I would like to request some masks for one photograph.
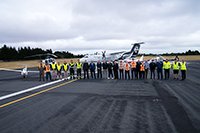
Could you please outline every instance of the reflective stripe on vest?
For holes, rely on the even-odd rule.
[[[175,62],[173,62],[173,70],[179,70],[179,66],[177,61],[175,65]]]
[[[50,72],[50,66],[46,66],[46,72]]]
[[[136,62],[131,62],[131,68],[136,68]]]
[[[58,65],[57,63],[57,70],[61,70],[61,65]]]
[[[184,63],[182,62],[181,62],[181,70],[187,70],[186,65],[185,61]]]
[[[70,63],[70,68],[73,68],[74,70],[74,63]]]
[[[64,70],[67,71],[67,64],[63,64]]]
[[[51,67],[52,65],[52,69],[56,69],[56,64],[53,64],[52,62]]]
[[[123,64],[124,63],[120,63],[119,68],[120,69],[124,69]]]
[[[141,69],[140,67],[140,71],[145,71],[145,65],[140,65]]]
[[[166,69],[170,69],[171,67],[171,66],[170,62],[164,62],[163,64],[163,68]]]
[[[79,64],[77,61],[77,69],[81,69],[81,67],[82,63],[80,62]]]
[[[128,65],[130,64],[125,64],[125,70],[128,71],[129,71],[130,66]]]

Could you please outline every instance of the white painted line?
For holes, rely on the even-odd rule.
[[[0,100],[5,100],[3,99],[9,98],[14,96],[19,95],[23,93],[24,93],[34,90],[47,86],[53,84],[63,81],[65,79],[60,79],[62,80],[56,80],[58,81],[51,82],[37,86],[24,90],[10,94],[0,97]]]

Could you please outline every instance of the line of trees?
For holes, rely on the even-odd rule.
[[[68,52],[62,51],[63,52],[57,51],[53,53],[51,49],[48,49],[44,50],[40,48],[30,48],[29,46],[27,47],[20,47],[17,49],[14,47],[9,47],[5,45],[1,48],[0,49],[0,60],[8,61],[15,60],[23,60],[25,59],[24,57],[38,54],[48,54],[46,53],[54,54],[59,58],[80,58],[84,56],[82,55],[75,55],[67,51]],[[30,59],[39,59],[39,57],[33,57],[31,58]],[[29,59],[29,58],[27,58],[26,59],[26,60]]]

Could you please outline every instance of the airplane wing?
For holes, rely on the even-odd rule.
[[[21,72],[21,70],[17,70],[11,69],[0,68],[0,70],[8,71],[17,72]]]
[[[29,71],[28,69],[28,72],[33,73],[39,73],[39,71]]]
[[[124,53],[126,51],[122,51],[120,52],[110,53],[110,55],[114,55]]]

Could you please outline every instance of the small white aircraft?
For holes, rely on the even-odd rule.
[[[139,54],[140,44],[144,44],[144,42],[139,42],[141,43],[135,43],[131,45],[133,45],[132,49],[128,52],[123,51],[119,52],[111,53],[107,55],[106,54],[105,55],[106,51],[102,52],[102,55],[101,55],[97,53],[93,55],[85,55],[82,59],[81,57],[80,62],[85,62],[83,61],[87,60],[87,62],[91,62],[92,59],[95,63],[96,62],[99,60],[102,62],[105,58],[108,61],[109,60],[113,61],[121,59],[123,60],[127,58],[131,58],[137,56],[138,52]]]
[[[28,77],[28,74],[29,72],[34,73],[40,73],[37,71],[29,71],[27,70],[27,66],[32,66],[32,65],[18,64],[19,65],[24,65],[25,66],[22,70],[8,69],[4,68],[0,68],[0,70],[9,71],[22,73],[20,74],[22,75],[24,79]]]

